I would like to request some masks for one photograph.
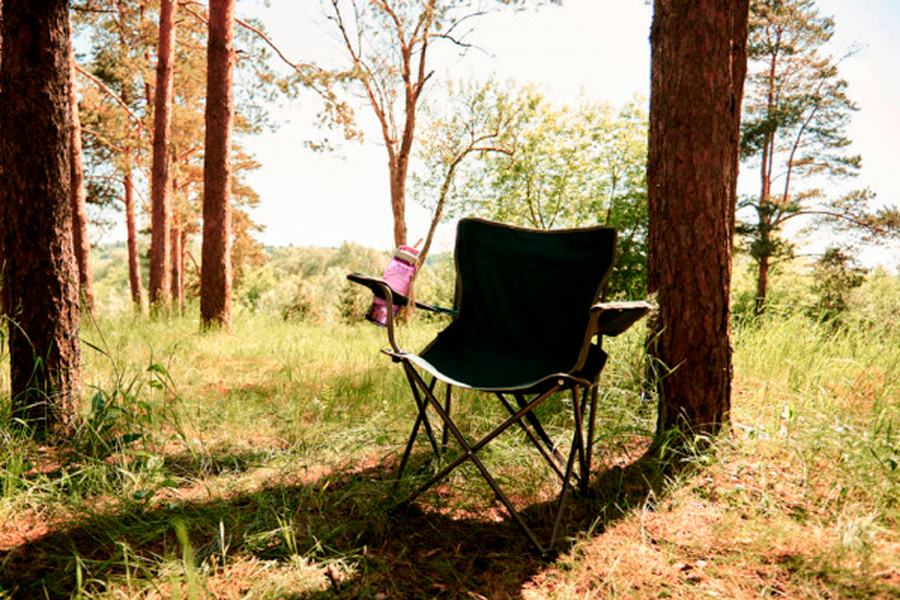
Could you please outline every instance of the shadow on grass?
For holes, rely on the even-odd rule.
[[[277,595],[288,600],[331,598],[521,598],[521,589],[545,564],[535,555],[511,520],[495,521],[472,518],[453,519],[430,509],[428,494],[416,506],[394,509],[401,492],[394,492],[387,466],[332,473],[311,482],[273,485],[219,499],[144,506],[135,505],[99,512],[0,555],[0,598],[74,598],[79,576],[89,591],[98,592],[126,578],[125,565],[143,565],[142,579],[160,577],[156,567],[167,559],[178,561],[184,555],[176,534],[176,522],[185,525],[196,563],[216,566],[252,559],[288,564],[296,554],[324,563],[340,560],[356,566],[345,580],[336,577],[324,591]],[[665,476],[662,464],[649,453],[624,468],[615,468],[595,474],[589,495],[569,498],[565,523],[567,534],[557,546],[564,553],[578,534],[602,535],[603,530],[630,510],[663,493]],[[553,503],[531,505],[522,512],[542,537],[548,534]]]

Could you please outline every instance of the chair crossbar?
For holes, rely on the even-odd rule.
[[[560,464],[564,464],[565,461],[562,456],[554,446],[554,444],[545,431],[536,414],[529,412],[526,417],[537,435],[544,443]],[[527,403],[523,394],[515,392],[514,397],[520,408]]]

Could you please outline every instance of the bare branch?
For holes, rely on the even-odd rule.
[[[135,122],[139,130],[143,130],[144,126],[142,120],[136,115],[122,98],[114,92],[104,83],[92,74],[76,64],[75,67],[76,71],[89,79],[94,83],[109,97],[119,104]]]
[[[98,132],[86,127],[82,126],[81,129],[82,133],[85,133],[89,135],[94,138],[97,142],[113,151],[118,152],[120,151],[120,148],[107,138]]]

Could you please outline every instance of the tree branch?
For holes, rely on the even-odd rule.
[[[94,83],[109,97],[118,103],[135,122],[139,130],[143,130],[144,126],[142,121],[132,110],[123,99],[114,92],[104,83],[92,74],[76,64],[75,67],[76,71],[89,79]]]

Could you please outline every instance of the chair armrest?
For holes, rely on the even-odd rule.
[[[393,351],[398,354],[403,353],[396,340],[394,321],[394,306],[408,306],[408,298],[392,289],[388,283],[382,278],[363,275],[358,273],[349,273],[346,278],[350,281],[364,286],[370,289],[376,297],[383,299],[387,306],[387,330],[389,342]],[[433,306],[418,302],[414,302],[416,306],[423,309],[455,316],[456,312],[452,310]]]
[[[371,289],[375,296],[382,299],[386,299],[385,290],[389,290],[392,295],[394,305],[399,306],[406,306],[409,302],[408,297],[391,288],[387,282],[381,278],[368,276],[357,273],[351,273],[347,275],[347,279]],[[451,316],[455,316],[457,311],[417,301],[414,303],[417,308]]]
[[[597,334],[614,337],[625,331],[654,308],[651,303],[644,301],[631,301],[629,302],[603,302],[594,304],[591,309],[592,318],[596,320],[595,330]]]
[[[347,279],[371,289],[375,296],[384,300],[387,306],[387,332],[390,345],[394,352],[399,353],[403,353],[396,341],[394,323],[394,305],[401,306],[406,305],[407,301],[406,297],[398,293],[394,292],[387,282],[380,278],[362,275],[357,273],[352,273],[347,275]]]
[[[346,276],[349,281],[368,287],[376,297],[387,300],[387,295],[390,294],[396,306],[404,306],[408,303],[408,299],[403,295],[393,290],[387,282],[383,278],[365,275],[358,273],[351,273]]]

